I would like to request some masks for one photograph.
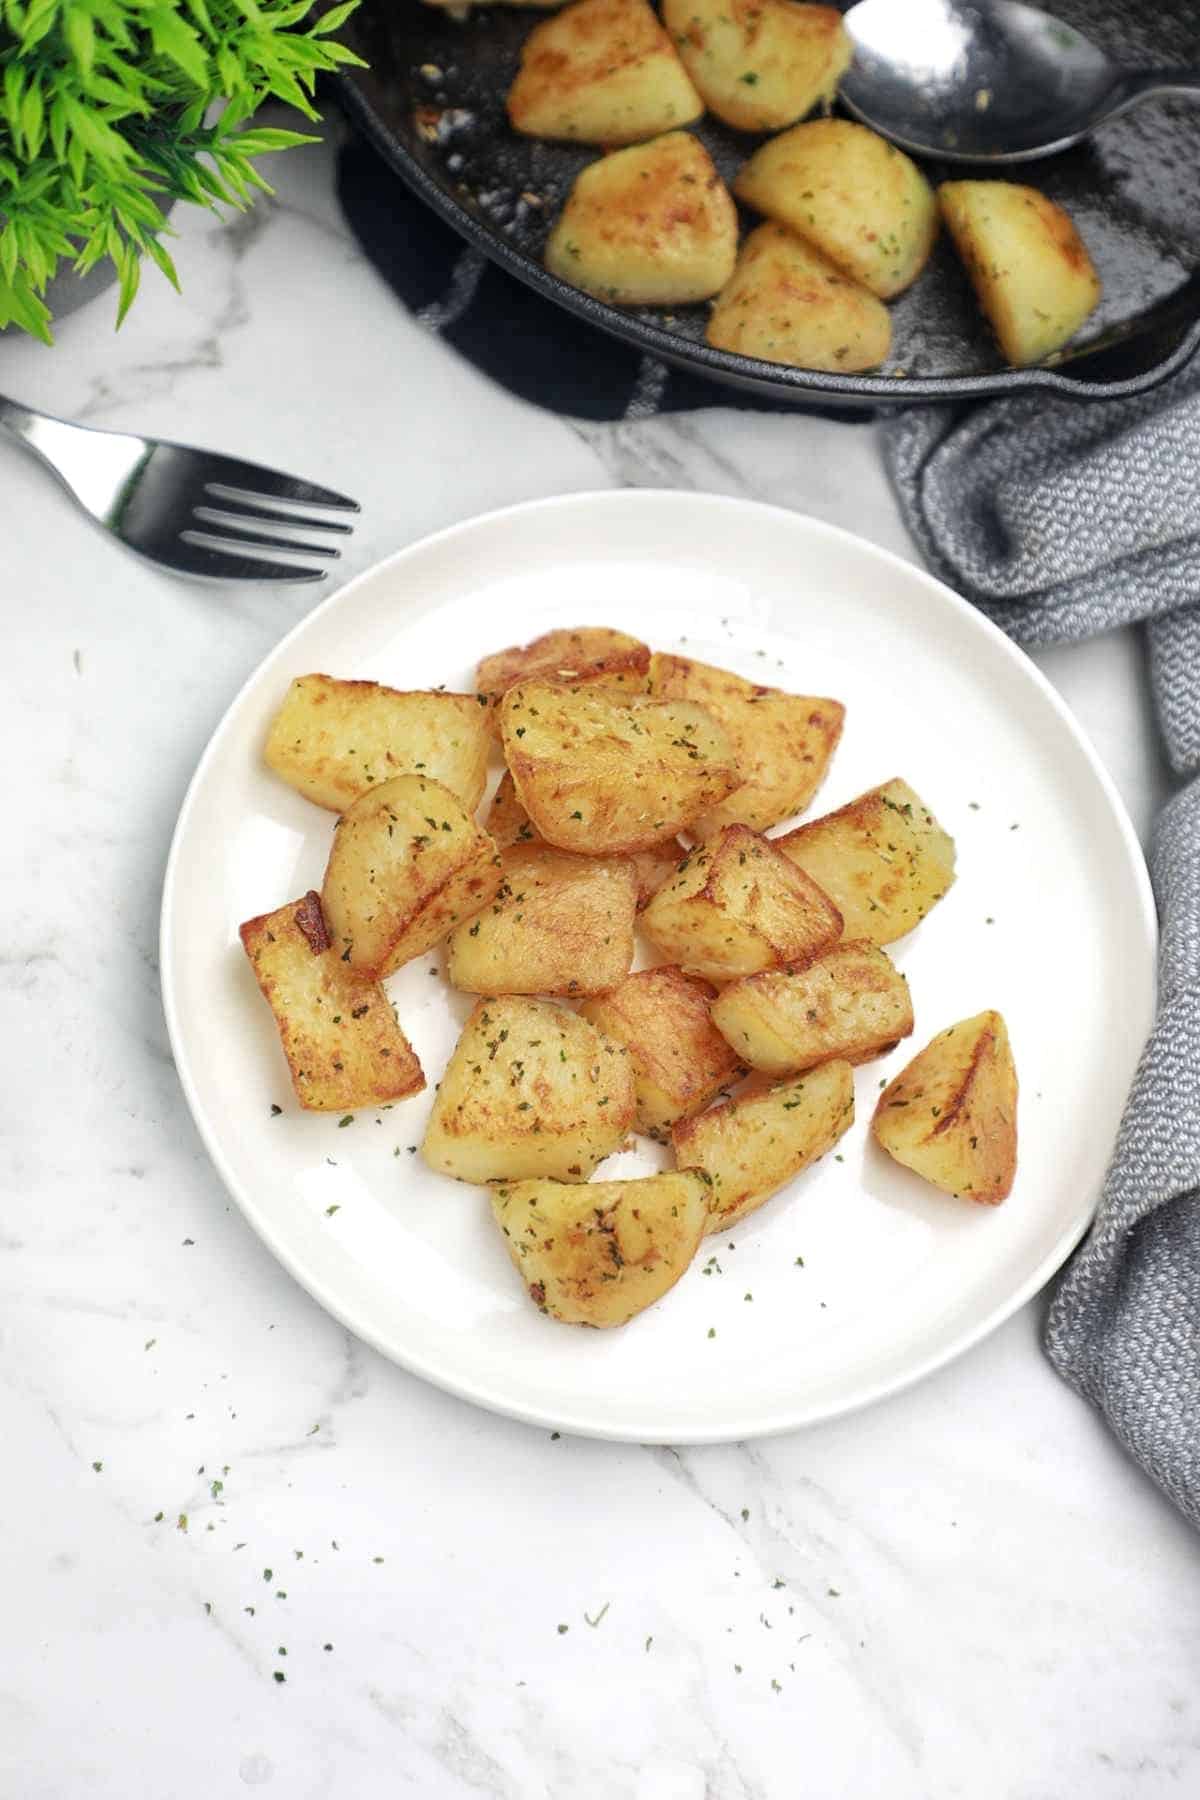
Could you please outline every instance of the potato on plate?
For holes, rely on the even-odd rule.
[[[945,182],[937,190],[941,213],[975,290],[979,302],[1010,364],[1022,366],[1040,362],[1062,348],[1086,321],[1101,299],[1101,284],[1087,249],[1069,215],[1037,189],[1016,183],[971,180]]]
[[[834,1058],[857,1064],[883,1054],[913,1030],[913,1015],[907,982],[882,949],[871,942],[840,942],[808,962],[751,974],[727,986],[712,1006],[712,1022],[743,1061],[756,1070],[777,1077],[794,1074]]]
[[[774,841],[775,847],[828,893],[843,915],[846,938],[887,944],[911,931],[951,886],[955,878],[955,844],[914,791],[903,780],[893,780]]]
[[[580,627],[551,630],[525,646],[514,646],[489,655],[479,662],[475,676],[479,692],[495,704],[511,686],[528,679],[563,682],[573,686],[594,684],[634,693],[645,693],[650,654],[648,647],[633,636],[607,627]]]
[[[707,1184],[694,1174],[667,1173],[629,1180],[593,1183],[583,1186],[544,1179],[510,1182],[493,1189],[490,1203],[514,1264],[539,1310],[560,1321],[603,1328],[622,1325],[665,1294],[687,1269],[703,1236],[707,1212]]]
[[[797,122],[821,103],[831,101],[852,56],[852,44],[835,7],[784,0],[663,0],[662,19],[698,92],[708,109],[733,127],[750,132],[773,132]]]
[[[795,1080],[763,1091],[739,1095],[676,1125],[671,1135],[678,1167],[701,1170],[710,1182],[708,1233],[722,1231],[753,1211],[782,1186],[829,1151],[847,1131],[854,1118],[854,1076],[848,1061],[828,1061]]]
[[[511,772],[506,770],[495,792],[487,818],[487,830],[502,851],[514,845],[542,842],[517,795]],[[625,853],[635,872],[637,883],[637,906],[640,911],[673,874],[687,853],[686,848],[678,838],[671,838],[646,849]]]
[[[500,705],[501,742],[519,797],[537,833],[557,847],[593,855],[648,849],[673,837],[737,786],[735,755],[724,732],[706,711],[690,702],[634,699],[626,703],[598,688],[569,688],[530,680],[509,690]]]
[[[844,273],[884,300],[901,292],[915,280],[928,260],[938,229],[938,209],[932,189],[915,163],[867,127],[842,119],[825,119],[799,125],[764,144],[742,168],[733,185],[739,200],[809,240]]]
[[[630,974],[608,994],[586,1002],[579,1010],[608,1038],[627,1047],[634,1071],[638,1127],[652,1137],[664,1138],[677,1120],[703,1109],[727,1085],[745,1073],[741,1061],[712,1023],[709,1007],[717,991],[706,982],[668,964]]]
[[[441,1172],[473,1183],[546,1176],[562,1181],[586,1182],[598,1163],[621,1145],[635,1118],[634,1074],[626,1051],[603,1038],[587,1021],[548,1001],[517,997],[480,1000],[466,1022],[437,1092],[421,1151],[428,1165]]]
[[[732,275],[737,255],[737,217],[733,201],[703,145],[687,132],[673,132],[652,142],[614,151],[580,171],[548,239],[544,255],[546,269],[565,281],[615,305],[681,305],[708,299],[719,292]]]
[[[583,858],[542,844],[518,845],[501,853],[502,883],[489,906],[454,929],[447,943],[447,977],[454,988],[480,994],[543,994],[581,996],[602,993],[621,982],[633,964],[637,877],[629,858]]]
[[[486,829],[502,853],[515,845],[525,845],[541,841],[516,791],[511,772],[506,769],[492,797],[486,819]]]
[[[837,700],[791,694],[751,682],[733,673],[683,656],[656,653],[650,662],[650,694],[657,699],[687,698],[705,708],[722,726],[734,750],[741,785],[690,827],[695,834],[708,838],[729,823],[742,823],[758,833],[806,808],[822,781],[842,731],[845,709]]]
[[[464,918],[472,916],[493,898],[501,882],[500,858],[493,842],[449,789],[420,775],[401,775],[376,786],[354,803],[337,822],[322,891],[324,911],[336,949],[354,971],[381,978],[435,946]]]
[[[401,692],[371,681],[343,680],[317,673],[294,679],[271,725],[264,752],[267,765],[312,802],[341,813],[370,788],[402,772],[425,774],[449,788],[470,811],[478,806],[485,787],[490,732],[485,708],[476,696],[438,691]]]
[[[305,1109],[343,1112],[364,1106],[390,1103],[423,1090],[424,1075],[381,986],[353,974],[331,946],[318,893],[310,891],[304,898],[241,924],[240,937],[260,988],[271,1007],[300,1105]]]
[[[719,296],[706,325],[706,341],[713,347],[783,365],[840,373],[851,373],[876,367],[886,359],[891,345],[891,319],[882,301],[840,271],[817,248],[783,225],[768,221],[751,232],[743,244],[733,276]]]
[[[673,879],[652,899],[641,920],[646,935],[660,953],[689,972],[719,983],[775,965],[804,959],[835,943],[842,933],[842,916],[828,895],[766,840],[743,826],[731,825],[711,843],[691,852]]]
[[[512,128],[526,136],[614,147],[648,140],[700,118],[704,107],[675,49],[647,0],[579,0],[558,15],[537,25],[525,41],[520,66],[506,100]]]
[[[985,1204],[998,1205],[1011,1191],[1017,1166],[1017,1077],[1005,1023],[999,1012],[987,1011],[958,1023],[937,1035],[880,1094],[872,1124],[872,1136],[890,1156],[936,1186],[956,1196]]]

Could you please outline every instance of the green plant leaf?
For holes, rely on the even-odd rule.
[[[62,20],[63,35],[75,61],[78,65],[83,82],[86,86],[93,71],[95,52],[95,30],[92,17],[82,6],[76,4],[65,8]]]
[[[313,27],[310,35],[317,37],[327,35],[338,30],[341,26],[357,9],[360,0],[344,0],[344,4],[333,7],[321,17]]]
[[[321,140],[315,135],[279,128],[255,127],[239,133],[232,141],[237,153],[243,156],[249,156],[278,151],[297,146],[316,143]]]
[[[172,62],[199,87],[206,87],[208,80],[208,59],[198,34],[178,13],[166,5],[160,5],[146,15],[154,49]]]
[[[122,324],[138,291],[141,268],[140,258],[132,245],[124,244],[119,257],[113,258],[117,263],[119,274],[119,299],[116,323],[117,329]]]

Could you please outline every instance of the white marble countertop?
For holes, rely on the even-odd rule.
[[[244,676],[315,597],[311,590],[207,591],[161,578],[95,536],[37,468],[5,449],[6,903],[0,1403],[4,1451],[0,1665],[0,1792],[17,1800],[210,1800],[259,1787],[291,1800],[500,1797],[587,1800],[952,1800],[1147,1800],[1200,1785],[1200,1565],[1195,1537],[1042,1358],[1036,1303],[948,1371],[860,1416],[763,1444],[677,1452],[564,1439],[480,1413],[421,1384],[348,1337],[274,1262],[225,1195],[192,1129],[166,1047],[155,969],[163,858],[185,785],[208,735]],[[910,555],[867,427],[719,410],[640,426],[579,427],[518,405],[425,338],[363,263],[336,215],[327,149],[280,161],[280,198],[228,229],[201,215],[179,217],[182,300],[150,274],[140,306],[116,339],[107,301],[63,323],[55,351],[5,339],[2,389],[69,416],[221,445],[353,491],[366,509],[345,565],[350,573],[435,527],[525,497],[629,482],[743,493],[806,510]],[[1163,789],[1136,642],[1117,638],[1040,659],[1085,722],[1143,831]]]

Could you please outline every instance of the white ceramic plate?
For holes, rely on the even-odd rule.
[[[471,521],[400,553],[327,600],[269,655],[235,700],[200,763],[179,819],[163,894],[162,983],[175,1060],[198,1127],[229,1190],[277,1257],[323,1306],[399,1364],[479,1404],[551,1427],[621,1439],[691,1442],[745,1438],[832,1416],[895,1390],[950,1359],[1000,1323],[1045,1282],[1081,1236],[1092,1213],[1153,1005],[1156,926],[1145,865],[1122,806],[1090,747],[1034,665],[972,609],[927,575],[853,537],[799,515],[730,499],[682,493],[620,492],[549,500]],[[857,1072],[858,1122],[832,1155],[729,1234],[707,1241],[691,1270],[662,1302],[618,1332],[596,1333],[552,1323],[528,1303],[480,1192],[431,1173],[416,1153],[436,1083],[470,1004],[447,989],[431,956],[402,970],[387,986],[429,1078],[430,1093],[339,1127],[336,1117],[298,1111],[272,1023],[238,943],[238,923],[320,884],[333,820],[265,771],[260,754],[267,724],[291,677],[314,670],[408,686],[470,687],[476,656],[561,624],[608,623],[789,689],[837,696],[847,704],[846,732],[816,810],[824,810],[895,774],[910,780],[958,841],[960,879],[926,922],[892,951],[910,980],[918,1025],[912,1041]],[[1007,1016],[1021,1082],[1019,1173],[1010,1199],[995,1210],[938,1194],[875,1150],[866,1133],[878,1086],[942,1026],[988,1006]],[[661,1164],[647,1145],[609,1160],[601,1174],[644,1172]]]

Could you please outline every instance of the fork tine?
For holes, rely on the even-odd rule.
[[[193,509],[196,515],[216,520],[249,521],[273,525],[301,527],[331,534],[350,535],[355,527],[340,520],[308,512],[282,510],[281,503],[270,501],[263,503],[248,495],[238,496],[237,501],[222,496],[236,492],[209,485],[205,491],[218,503],[212,506],[197,504]]]
[[[180,533],[180,542],[185,543],[191,553],[187,572],[220,579],[312,582],[324,579],[328,572],[325,568],[289,562],[275,562],[266,557],[243,554],[239,545],[224,542],[219,538],[204,532],[188,528]]]
[[[206,490],[220,498],[234,498],[301,507],[316,506],[356,514],[362,510],[356,501],[335,491],[270,468],[226,458],[213,457],[203,484]]]
[[[268,524],[273,527],[275,520],[250,523],[255,515],[246,515],[243,523],[216,509],[198,506],[193,509],[193,516],[204,529],[202,534],[215,539],[231,539],[247,546],[281,553],[291,551],[309,557],[335,560],[340,558],[341,550],[337,547],[276,534],[262,527]]]

